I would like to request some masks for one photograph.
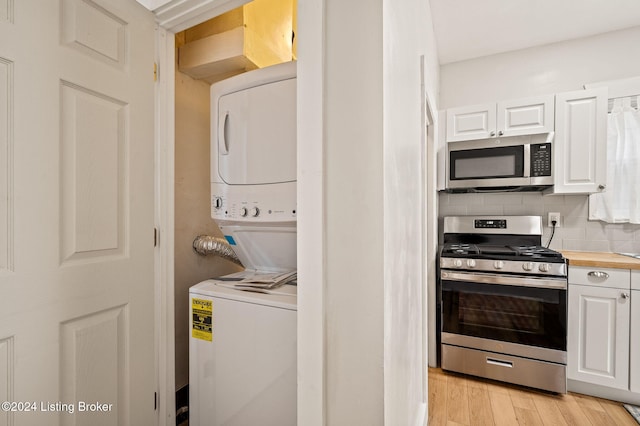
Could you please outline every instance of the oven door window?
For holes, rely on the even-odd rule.
[[[442,328],[444,332],[560,350],[566,350],[566,290],[543,288],[521,287],[517,286],[451,281],[442,281]]]
[[[476,179],[482,179],[524,177],[524,145],[514,146],[454,151],[450,151],[450,180]]]

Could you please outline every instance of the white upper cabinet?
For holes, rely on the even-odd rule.
[[[495,136],[496,120],[496,104],[492,104],[476,105],[457,108],[447,110],[447,131],[446,133],[448,142],[489,138]]]
[[[454,108],[447,110],[447,141],[451,142],[498,137],[518,136],[551,132],[554,128],[554,109],[553,95],[505,101],[494,103]]]
[[[607,129],[607,89],[603,88],[561,93],[556,95],[555,118],[555,133],[553,170],[554,182],[553,192],[559,194],[570,194],[595,193],[604,190],[606,185]]]

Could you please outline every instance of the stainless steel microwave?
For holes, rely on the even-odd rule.
[[[552,150],[553,132],[546,134],[466,141],[462,142],[448,142],[447,147],[447,189],[454,190],[538,190],[553,185],[552,165],[553,155]]]

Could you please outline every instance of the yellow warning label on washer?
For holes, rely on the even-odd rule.
[[[212,341],[212,322],[213,305],[211,300],[192,298],[192,337],[208,341]]]

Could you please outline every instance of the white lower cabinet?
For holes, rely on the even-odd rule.
[[[631,309],[630,360],[630,390],[636,393],[640,393],[640,270],[634,270],[632,273],[631,283],[632,281],[631,302]]]
[[[569,379],[618,389],[629,390],[631,301],[630,282],[630,270],[578,267],[569,267],[568,316],[568,370],[567,375]]]

